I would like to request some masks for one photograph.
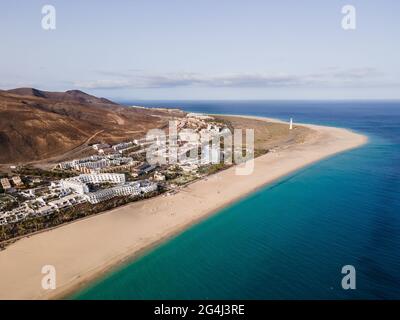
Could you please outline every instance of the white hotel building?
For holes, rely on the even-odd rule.
[[[74,190],[77,194],[85,194],[89,193],[89,187],[86,185],[89,183],[98,184],[102,183],[125,184],[125,174],[105,173],[100,173],[98,174],[82,174],[76,177],[61,180],[60,182],[63,189],[70,189]]]
[[[61,180],[61,185],[63,189],[71,189],[77,193],[83,195],[81,194],[85,194],[89,192],[89,190],[88,186],[84,183],[78,180],[70,179],[64,179],[66,180]]]
[[[89,183],[98,184],[102,183],[125,184],[125,174],[107,173],[100,173],[98,174],[82,174],[76,177],[71,178],[67,179],[61,180],[61,186],[66,189],[70,189],[74,190],[77,194],[84,194],[89,193],[89,189],[87,185]]]
[[[97,174],[84,174],[80,175],[77,177],[71,179],[77,179],[82,182],[85,183],[91,183],[96,184],[103,183],[124,184],[125,182],[125,174],[107,173],[99,173]]]
[[[89,202],[93,204],[108,200],[114,197],[120,196],[139,195],[141,194],[140,184],[138,183],[130,183],[132,184],[128,184],[124,185],[97,191],[97,192],[88,193],[86,196]]]
[[[61,180],[61,186],[66,189],[71,189],[80,195],[84,195],[86,200],[93,204],[108,200],[114,197],[121,196],[139,195],[142,193],[146,193],[157,190],[158,187],[156,183],[145,181],[125,183],[125,174],[107,173],[101,173],[97,174],[83,174],[72,178]],[[86,185],[90,183],[96,184],[107,183],[117,184],[117,186],[93,192],[89,192],[89,187]]]
[[[111,162],[110,160],[106,159],[102,159],[102,160],[86,162],[75,165],[75,169],[78,170],[82,168],[95,169],[101,169],[110,166]]]

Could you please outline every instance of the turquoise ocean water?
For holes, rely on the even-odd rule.
[[[329,299],[387,299],[400,298],[400,102],[383,102],[379,101],[363,102],[229,102],[190,102],[186,101],[164,102],[150,102],[144,103],[149,106],[179,106],[189,111],[255,115],[287,119],[292,116],[295,121],[332,125],[350,128],[369,136],[369,143],[361,148],[340,154],[301,170],[257,192],[211,217],[114,272],[73,296],[74,299]],[[350,264],[356,268],[357,290],[342,290],[341,285],[341,267]],[[131,104],[145,104],[140,101]]]

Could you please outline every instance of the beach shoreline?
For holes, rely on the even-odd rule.
[[[315,131],[309,139],[302,144],[291,146],[286,149],[266,154],[255,159],[255,172],[248,176],[235,176],[235,166],[195,182],[176,194],[166,197],[158,197],[133,203],[50,230],[21,239],[12,244],[0,253],[0,280],[1,286],[0,299],[55,299],[65,297],[81,289],[102,276],[128,262],[133,260],[169,239],[232,204],[283,177],[323,159],[360,146],[367,142],[367,137],[346,129],[306,124],[299,124]],[[54,265],[57,271],[57,289],[49,292],[41,289],[41,269],[42,265]],[[258,119],[266,121],[283,122],[278,120],[267,118],[238,115],[236,117]],[[191,212],[187,212],[188,205],[193,206]]]

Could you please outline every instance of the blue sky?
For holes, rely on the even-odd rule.
[[[2,45],[0,51],[0,88],[31,86],[46,90],[58,90],[79,89],[97,95],[119,100],[162,99],[400,99],[400,19],[400,1],[394,0],[325,0],[288,0],[262,1],[190,0],[96,1],[92,0],[42,1],[2,0],[0,4],[0,33]],[[355,5],[357,16],[357,30],[346,31],[341,28],[341,8],[347,4]],[[41,9],[44,4],[54,5],[57,15],[56,30],[46,31],[41,28]]]

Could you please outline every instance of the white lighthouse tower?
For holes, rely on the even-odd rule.
[[[293,128],[293,120],[291,117],[290,120],[289,130],[292,130]]]

